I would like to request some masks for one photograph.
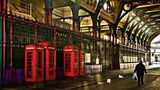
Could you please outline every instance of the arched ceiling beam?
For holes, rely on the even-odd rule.
[[[151,31],[152,33],[152,34],[156,35],[158,34],[153,34],[158,32],[160,31],[156,31],[157,29],[158,26],[159,28],[160,22],[159,24],[160,20],[160,13],[159,15],[160,11],[159,9],[160,7],[160,3],[155,3],[157,4],[146,5],[140,6],[135,9],[138,11],[143,11],[144,12],[145,11],[144,15],[145,14],[143,17],[140,18],[148,18],[143,22],[148,23],[148,27],[149,26],[153,29],[155,29]],[[147,36],[145,35],[142,36],[142,32],[140,33],[136,33],[142,37],[146,37],[144,38],[148,37],[148,39],[150,39],[150,35]],[[146,32],[144,29],[143,32]]]
[[[156,32],[149,31],[145,34],[145,38],[144,38],[147,42],[148,40],[148,38],[153,34],[157,32],[155,31]]]
[[[122,29],[122,33],[125,33],[128,26],[134,19],[135,21],[137,17],[135,16],[132,17],[132,19],[130,15],[128,15],[125,23]]]
[[[150,28],[146,29],[145,32],[141,35],[141,39],[142,37],[145,41],[145,38],[147,35],[148,32],[149,34]]]
[[[143,36],[141,36],[144,32],[145,34],[145,31],[149,29],[147,25],[147,27],[140,29],[139,28],[139,33],[136,35],[141,38]]]
[[[142,41],[140,42],[144,41],[144,38],[142,38],[142,35],[147,33],[144,33],[150,28],[146,27],[145,29],[141,29],[138,36],[136,37],[140,39],[139,40],[141,39]]]
[[[153,29],[155,29],[151,31],[155,31],[157,29],[151,26],[147,24],[149,23],[146,23],[142,25],[139,29],[140,30],[137,30],[135,34],[140,37],[141,37],[142,33],[143,33],[147,30],[149,29],[147,28]],[[148,25],[147,26],[147,27],[144,26]],[[145,29],[141,29],[144,28],[145,27]],[[150,27],[149,28],[149,26],[150,26]]]
[[[122,19],[125,15],[126,14],[128,13],[129,12],[125,13],[118,19]],[[153,0],[145,0],[147,1],[146,2],[151,1]],[[132,11],[135,7],[131,9]],[[145,1],[144,1],[143,1],[140,3],[145,2]],[[117,20],[118,23],[120,20]],[[137,0],[140,1],[142,0]],[[143,7],[138,7],[141,8]],[[131,2],[130,0],[129,2]],[[138,4],[140,5],[142,4]],[[137,4],[137,6],[138,6],[138,5]],[[156,5],[155,4],[155,6],[156,6]],[[159,6],[158,5],[158,7],[159,7]],[[152,7],[151,6],[151,8],[152,8]],[[145,26],[145,25],[144,24],[144,26]],[[142,27],[141,26],[141,28],[142,28]],[[137,32],[138,34],[138,31]]]
[[[122,36],[124,36],[124,34],[126,31],[128,24],[129,23],[133,20],[134,20],[133,17],[130,21],[130,16],[128,15],[125,23],[122,29]]]
[[[144,23],[140,28],[136,30],[134,34],[136,34],[137,37],[138,35],[138,34],[142,28],[144,28],[147,24],[148,26],[148,23]],[[140,20],[141,22],[143,21],[141,20]],[[152,20],[151,19],[151,21],[152,21]]]
[[[144,16],[144,12],[138,15],[139,16],[134,16],[128,23],[128,27],[130,23],[133,22],[134,22],[134,19],[135,21],[138,17],[143,16]],[[141,20],[139,20],[137,23],[137,26],[139,24],[143,21]],[[130,29],[130,32],[133,32],[131,31],[135,29]],[[128,16],[129,17],[131,17],[130,13]],[[135,28],[136,26],[136,25],[134,26]]]
[[[99,0],[97,7],[94,13],[90,12],[89,12],[93,21],[93,26],[96,25],[97,25],[97,21],[100,14],[101,8],[102,10],[104,3],[108,0]],[[94,25],[94,23],[95,23],[95,24]]]
[[[147,33],[147,35],[145,39],[146,43],[147,41],[147,47],[149,45],[150,46],[151,41],[157,36],[160,34],[160,32],[158,31],[153,32],[149,31],[151,32]]]
[[[160,32],[158,31],[152,34],[147,38],[148,42],[147,41],[147,46],[150,46],[151,43],[154,38],[160,34]]]
[[[72,11],[73,17],[73,19],[78,19],[79,17],[78,18],[79,14],[80,4],[80,0],[76,0],[76,2],[75,3],[71,3],[71,6],[70,7]]]
[[[146,12],[144,11],[142,12],[140,13],[142,14],[138,14],[139,16],[137,17],[141,17],[145,15],[143,14],[146,14]],[[144,28],[142,27],[146,25],[143,25],[141,28],[137,29],[136,28],[135,34],[138,34],[138,33],[140,30],[138,29]],[[153,19],[149,21],[154,21],[156,19]],[[158,6],[159,8],[159,5],[155,5],[155,7]],[[133,31],[135,29],[129,29]],[[126,28],[126,23],[125,26],[124,28]],[[141,21],[138,23],[137,23],[138,25]],[[153,8],[152,6],[151,8]],[[147,14],[148,13],[149,13],[148,11]],[[151,13],[152,12],[150,12],[150,13]],[[151,16],[150,15],[150,17],[151,17]],[[129,24],[128,23],[128,25],[129,25]],[[139,35],[136,35],[137,36]]]
[[[151,4],[151,5],[143,5],[143,6],[140,6],[135,9],[138,9],[141,10],[141,9],[151,9],[152,10],[153,8],[159,8],[160,7],[160,3],[157,4]],[[149,1],[149,0],[146,0],[146,1]],[[151,0],[150,1],[151,1]]]
[[[132,29],[133,29],[137,26],[138,28],[137,24],[133,23],[132,24],[130,28],[129,29],[131,30],[127,31],[128,37],[128,39],[130,39],[132,32],[131,33]]]
[[[102,9],[104,4],[107,0],[99,0],[97,7],[95,11],[94,16],[99,17],[101,9]],[[92,12],[91,14],[93,14]]]
[[[145,25],[144,23],[144,25],[143,24],[141,28],[138,29],[144,28],[143,27],[144,26],[150,24],[148,23],[151,22],[152,22],[156,19],[152,19],[148,22],[146,22],[144,21]],[[141,16],[143,19],[144,20],[146,20],[143,18],[144,14],[147,12],[143,11],[142,13],[143,13],[143,16],[141,14],[140,18]],[[139,32],[139,30],[134,32],[136,32],[137,35]],[[151,16],[148,16],[149,19]],[[143,20],[141,20],[141,21],[142,21]]]
[[[121,19],[131,11],[134,10],[137,7],[141,5],[142,5],[148,2],[147,1],[151,1],[151,0],[146,0],[146,2],[145,2],[145,0],[142,1],[143,0],[129,1],[127,0],[127,1],[122,1],[122,6],[125,11],[125,12],[122,14],[122,11],[121,11],[121,16],[117,19],[117,22],[120,22]],[[129,10],[126,10],[124,9],[125,5],[127,5],[129,9]],[[128,5],[127,4],[128,4]]]

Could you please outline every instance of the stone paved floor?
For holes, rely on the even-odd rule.
[[[4,88],[0,90],[160,90],[160,68],[157,67],[160,67],[160,64],[157,64],[157,63],[147,67],[147,69],[152,69],[147,71],[149,72],[145,75],[145,84],[142,86],[138,86],[137,88],[137,81],[132,80],[130,79],[133,71],[133,67],[132,69],[123,70],[119,70],[107,71],[103,73],[100,74],[88,75],[82,77],[72,78],[67,78],[63,80],[58,80],[49,82],[45,82],[29,85],[22,85],[15,88]],[[106,79],[111,79],[111,83],[107,83]],[[118,78],[119,74],[120,75],[124,76],[124,78]]]

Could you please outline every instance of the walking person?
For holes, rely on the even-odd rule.
[[[134,72],[138,73],[137,74],[138,80],[138,85],[140,85],[140,81],[142,86],[144,84],[143,79],[144,77],[144,73],[147,73],[145,66],[142,62],[141,60],[139,63],[139,64],[136,65]]]

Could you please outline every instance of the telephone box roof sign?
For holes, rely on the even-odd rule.
[[[78,47],[77,47],[73,45],[69,45],[64,47],[64,51],[79,51]]]
[[[53,49],[54,45],[54,44],[48,41],[42,41],[44,42],[39,42],[39,45],[44,46],[42,47],[47,48],[48,46],[49,49]],[[54,47],[54,49],[55,49],[55,48]]]
[[[31,49],[43,49],[41,46],[37,45],[28,45],[24,46],[27,48],[24,48],[28,50]]]
[[[52,47],[48,47],[48,49],[53,49],[54,50],[56,48]]]
[[[72,49],[66,49],[68,48],[64,49],[64,51],[70,51],[71,53]]]

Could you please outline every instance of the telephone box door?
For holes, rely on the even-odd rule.
[[[71,46],[65,46],[64,49],[64,76],[71,76],[72,77],[80,75],[79,74],[79,52],[77,47]]]
[[[45,79],[48,80],[55,80],[56,78],[56,49],[52,46],[54,45],[46,41],[44,42],[40,42],[39,45],[41,45],[44,49],[44,53],[45,67],[45,73],[44,76],[45,74]]]
[[[72,71],[73,67],[71,61],[72,63],[72,57],[71,52],[65,52],[64,55],[64,76],[73,76],[73,72]]]
[[[43,52],[43,48],[39,47],[35,45],[27,45],[25,48],[25,81],[30,82],[34,82],[43,81],[44,75],[43,77],[44,69],[44,59],[43,61],[44,56]]]
[[[33,65],[33,59],[34,55],[33,57],[34,50],[27,50],[26,48],[25,53],[25,81],[34,81],[35,76],[34,78],[35,73],[33,69],[34,68],[36,67]]]
[[[37,64],[36,70],[37,68],[36,72],[37,70],[37,76],[36,74],[37,80],[38,81],[43,81],[44,79],[44,52],[43,48],[39,48],[40,50],[37,49],[37,54],[36,52],[37,57],[35,56],[37,59],[37,63],[36,61]]]
[[[53,47],[48,47],[48,50],[46,50],[46,53],[48,51],[48,55],[45,56],[46,57],[46,80],[55,80],[56,79],[56,52],[55,49]],[[47,53],[46,54],[47,54]]]

